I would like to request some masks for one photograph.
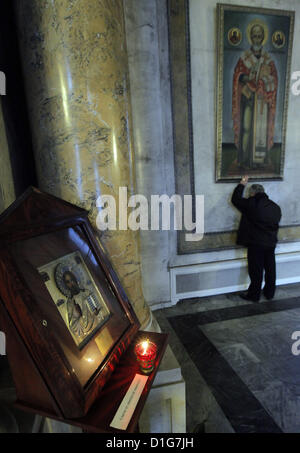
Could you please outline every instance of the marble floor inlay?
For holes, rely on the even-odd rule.
[[[217,296],[180,302],[175,306],[154,313],[163,331],[170,331],[170,344],[181,365],[187,389],[187,431],[191,432],[197,423],[205,422],[205,432],[261,433],[300,432],[300,357],[292,354],[292,332],[300,330],[300,285],[281,286],[277,291],[276,300],[258,303],[240,303],[236,294]],[[215,303],[209,305],[209,299]],[[205,306],[201,308],[202,299]]]

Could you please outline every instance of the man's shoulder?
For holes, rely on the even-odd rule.
[[[263,200],[263,202],[271,206],[276,207],[280,209],[279,205],[273,200],[269,198],[270,197],[266,194],[264,193],[260,195],[262,196],[258,198],[261,200]]]
[[[275,201],[268,197],[268,201],[273,205],[278,206],[276,207],[281,208],[279,206]]]
[[[271,202],[273,207],[281,212],[281,208],[280,207],[275,201],[271,200],[269,201]]]
[[[280,219],[282,214],[280,206],[274,201],[268,198],[268,202],[266,207],[271,214],[277,218],[278,222]]]

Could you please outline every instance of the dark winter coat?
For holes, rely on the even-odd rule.
[[[243,198],[244,185],[238,184],[233,193],[231,202],[242,214],[237,236],[237,244],[245,246],[254,245],[258,245],[266,247],[275,247],[277,242],[277,235],[279,226],[279,222],[281,218],[281,208],[264,193],[257,193],[256,195],[249,198]]]

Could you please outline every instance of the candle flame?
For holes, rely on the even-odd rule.
[[[143,354],[144,356],[147,352],[148,347],[149,343],[148,340],[143,342],[142,341],[142,346],[144,349]]]

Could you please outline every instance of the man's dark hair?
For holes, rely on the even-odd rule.
[[[250,187],[249,192],[251,197],[252,196],[253,196],[257,194],[258,193],[264,193],[265,191],[263,186],[259,184],[252,184]]]

